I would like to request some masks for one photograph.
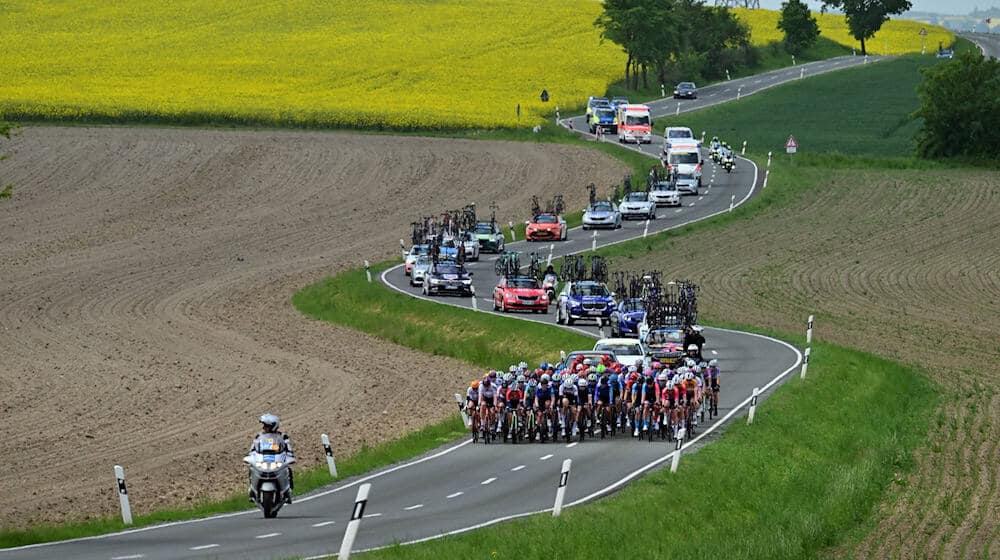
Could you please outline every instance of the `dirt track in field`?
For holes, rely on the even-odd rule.
[[[878,525],[853,554],[862,558],[1000,558],[1000,282],[1000,173],[984,171],[822,171],[814,172],[816,187],[787,207],[765,209],[751,221],[725,228],[712,228],[688,237],[652,260],[662,269],[677,277],[694,279],[703,287],[701,300],[705,316],[787,332],[804,332],[806,317],[815,313],[815,337],[926,367],[943,392],[943,405],[931,423],[931,442],[917,452],[915,473],[897,481],[878,512]],[[615,262],[615,268],[650,267],[646,262]]]
[[[611,184],[626,170],[614,160],[586,149],[556,145],[320,133],[48,127],[27,129],[12,142],[10,159],[0,164],[0,177],[15,184],[14,198],[0,202],[0,415],[5,421],[5,448],[32,470],[0,495],[0,525],[9,528],[116,511],[111,466],[126,465],[134,507],[140,512],[230,495],[245,486],[241,458],[262,411],[277,411],[298,444],[302,464],[316,464],[318,433],[331,432],[339,456],[419,427],[383,412],[388,401],[406,406],[470,377],[460,362],[426,355],[299,315],[288,302],[299,287],[367,259],[378,261],[398,255],[398,239],[409,236],[408,223],[419,216],[477,201],[482,209],[495,199],[502,220],[524,218],[532,194],[565,193],[569,208],[583,207],[586,183]],[[423,422],[437,421],[455,410],[443,395],[435,408],[420,416]],[[392,387],[404,363],[406,372],[426,371],[419,381],[407,373],[404,390]],[[190,480],[187,491],[175,491],[174,480]]]

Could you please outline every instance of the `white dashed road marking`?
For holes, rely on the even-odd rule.
[[[335,523],[335,521],[327,521],[323,522],[320,522],[312,525],[312,527],[321,527],[331,525]]]
[[[679,213],[683,210],[680,208],[679,208],[675,210],[675,213]]]
[[[140,554],[135,554],[133,555],[129,555],[113,557],[112,558],[111,560],[132,560],[142,558],[146,555]]]
[[[689,207],[691,207],[695,206],[695,203],[691,203],[690,202]]]
[[[550,454],[540,457],[540,460],[543,461],[550,459],[553,455],[551,454]]]
[[[464,494],[465,493],[460,491],[455,493],[447,495],[446,497],[447,499],[451,499],[455,498]]]
[[[203,545],[192,547],[190,547],[190,550],[194,551],[210,549],[211,548],[219,547],[221,545],[217,544],[206,544],[208,545]]]
[[[372,513],[368,514],[366,514],[362,517],[368,518],[369,517],[379,517],[383,515],[382,513]]]
[[[718,351],[713,350],[712,349],[712,354],[715,355],[719,354],[716,352]]]
[[[510,469],[513,473],[514,472],[521,470],[525,468],[525,465],[520,465]]]
[[[491,477],[481,482],[481,485],[488,485],[495,481],[498,478],[494,477]]]
[[[404,510],[409,511],[410,511],[424,507],[424,505],[422,504],[416,504],[416,505],[405,507]]]
[[[574,443],[567,444],[566,447],[567,448],[571,448],[576,446],[580,442],[572,442]]]
[[[258,539],[263,539],[270,538],[281,535],[281,533],[276,532],[274,533],[270,533],[256,536],[255,538]]]
[[[703,200],[704,196],[700,196],[698,199],[699,201]]]

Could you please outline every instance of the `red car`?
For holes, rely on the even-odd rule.
[[[530,310],[547,314],[549,306],[549,300],[545,291],[533,277],[511,277],[501,279],[494,291],[494,310],[499,310],[505,312],[512,310]]]
[[[568,229],[564,218],[560,215],[549,213],[543,213],[538,215],[530,222],[526,225],[526,239],[529,241],[534,241],[567,240]]]

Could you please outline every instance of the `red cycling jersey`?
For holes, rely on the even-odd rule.
[[[523,392],[519,389],[508,389],[506,395],[506,399],[509,403],[513,401],[520,402],[523,398]]]

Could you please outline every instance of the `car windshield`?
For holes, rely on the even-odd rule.
[[[678,89],[693,89],[695,88],[695,84],[690,82],[682,82],[678,84]]]
[[[604,118],[613,118],[615,114],[613,110],[609,108],[598,108],[596,112],[599,117]]]
[[[595,212],[611,212],[612,208],[611,204],[607,202],[596,202],[590,206],[590,211]]]
[[[678,181],[687,181],[694,180],[694,176],[692,174],[682,173],[678,173],[676,176]]]
[[[676,191],[676,186],[669,182],[659,182],[655,185],[654,190],[659,191]]]
[[[623,302],[622,306],[622,310],[628,312],[640,312],[644,311],[644,305],[641,299],[637,298],[629,298]]]
[[[513,278],[508,281],[507,286],[511,288],[538,288],[537,280],[530,278]]]
[[[691,132],[686,130],[680,129],[673,129],[668,132],[668,138],[692,138]]]
[[[425,255],[429,254],[429,246],[425,245],[419,245],[411,248],[410,255]]]
[[[644,202],[648,200],[648,193],[644,192],[632,192],[626,197],[626,201],[633,202]]]
[[[476,229],[476,233],[481,234],[493,234],[493,229],[491,224],[477,224]]]
[[[625,124],[630,125],[650,125],[650,119],[648,114],[636,114],[634,115],[626,115]]]
[[[425,266],[429,265],[432,261],[427,257],[423,256],[419,256],[415,262],[415,266]]]
[[[558,219],[554,215],[550,214],[542,214],[535,217],[535,223],[548,224],[557,223]]]
[[[630,356],[643,355],[644,353],[640,345],[638,344],[616,343],[600,343],[595,346],[595,350],[600,351],[612,352],[618,356]]]
[[[655,330],[650,332],[647,338],[647,342],[650,344],[682,343],[684,339],[683,331],[675,329],[665,329],[661,330]]]
[[[572,295],[579,296],[608,296],[608,289],[602,284],[574,284],[572,288]]]
[[[699,154],[696,152],[676,152],[669,155],[669,162],[672,164],[695,164],[699,163]]]
[[[620,97],[615,97],[614,99],[613,97],[613,102],[619,104],[626,104],[626,106],[629,102],[629,98]]]
[[[609,352],[591,351],[574,351],[567,356],[566,363],[570,363],[574,361],[576,357],[581,356],[585,359],[590,358],[599,360],[606,356],[612,359],[613,355]]]
[[[434,270],[438,274],[461,274],[465,271],[460,267],[456,265],[443,263],[439,263]]]
[[[591,106],[596,108],[597,107],[602,107],[609,106],[609,101],[605,98],[596,98],[591,101]]]

